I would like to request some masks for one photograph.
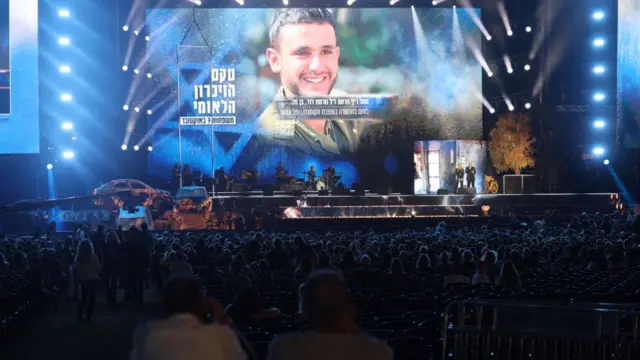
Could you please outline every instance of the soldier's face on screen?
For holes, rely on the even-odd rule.
[[[289,24],[282,27],[276,40],[278,49],[269,48],[266,55],[272,70],[280,75],[282,83],[288,96],[327,96],[333,88],[337,78],[340,49],[337,45],[335,29],[328,23],[315,23],[309,24],[301,23],[299,24]]]

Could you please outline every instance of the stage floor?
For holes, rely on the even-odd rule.
[[[539,219],[549,211],[555,211],[556,215],[564,218],[585,213],[610,213],[622,207],[621,198],[618,194],[606,193],[578,194],[548,194],[446,195],[408,195],[394,194],[384,195],[368,193],[363,196],[352,195],[336,195],[320,196],[316,191],[295,195],[277,192],[267,197],[261,192],[247,193],[225,193],[214,196],[211,209],[203,208],[186,214],[172,209],[173,203],[163,212],[154,211],[154,226],[158,229],[186,230],[209,229],[227,230],[238,216],[242,216],[249,224],[258,212],[275,228],[318,229],[345,227],[404,228],[451,218],[469,225],[486,223],[494,215],[528,215]],[[42,226],[51,221],[56,221],[61,228],[75,229],[81,224],[92,226],[102,223],[112,228],[117,222],[117,211],[98,206],[95,195],[54,200],[23,202],[0,206],[1,223],[5,225],[5,231],[25,221],[21,218],[26,216],[31,219],[25,222],[32,228],[34,223],[42,222]],[[137,199],[129,198],[128,203],[133,204]]]
[[[544,215],[546,211],[555,210],[557,214],[574,215],[583,213],[606,212],[614,211],[621,198],[615,194],[605,193],[577,194],[489,194],[467,195],[409,195],[395,194],[383,195],[368,193],[363,196],[351,195],[320,195],[316,192],[309,192],[296,195],[275,192],[274,195],[265,195],[261,192],[239,194],[229,193],[218,194],[214,198],[214,206],[218,208],[249,209],[260,209],[272,212],[281,211],[284,219],[315,218],[416,217],[486,216],[490,214],[507,215],[511,213],[518,214],[526,214],[534,216]]]

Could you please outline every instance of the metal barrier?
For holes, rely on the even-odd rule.
[[[444,312],[442,335],[442,360],[454,359],[467,360],[486,359],[497,360],[501,359],[552,360],[640,359],[640,345],[638,334],[640,312],[636,310],[640,305],[600,303],[585,304],[551,303],[521,301],[481,300],[466,300],[449,303]]]

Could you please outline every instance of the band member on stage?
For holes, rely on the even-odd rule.
[[[180,182],[181,174],[180,165],[177,163],[173,165],[172,172],[172,181],[171,181],[174,192],[178,192],[177,191],[180,187]]]
[[[203,175],[201,171],[199,169],[195,168],[193,171],[192,175],[193,179],[193,185],[196,186],[202,186],[203,182]]]
[[[331,163],[328,168],[325,170],[327,174],[331,176],[335,176],[336,174],[335,168],[334,168]]]
[[[324,170],[324,176],[326,177],[327,185],[328,188],[331,189],[335,186],[335,182],[336,174],[335,167],[334,169],[331,163],[328,168]]]
[[[228,177],[225,171],[224,167],[222,167],[214,171],[214,179],[215,183],[216,191],[227,191],[228,187]]]
[[[476,169],[470,161],[468,165],[465,170],[467,183],[467,188],[474,188],[475,190],[475,185]]]
[[[308,184],[310,186],[315,186],[316,180],[315,166],[311,165],[309,171],[307,172]]]
[[[464,171],[462,163],[458,163],[458,167],[457,167],[455,175],[456,175],[456,181],[457,185],[456,187],[456,191],[463,188],[464,186],[464,179],[465,171]]]
[[[189,164],[185,164],[183,168],[182,179],[182,186],[192,186],[192,173]]]
[[[258,174],[256,170],[252,168],[247,168],[249,169],[244,170],[242,176],[245,180],[247,184],[248,188],[249,191],[253,190],[254,187],[257,182],[258,178]]]
[[[276,169],[276,179],[278,183],[287,182],[289,179],[288,172],[284,167],[282,162],[280,162]]]

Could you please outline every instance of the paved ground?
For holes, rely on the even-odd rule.
[[[158,302],[139,304],[121,304],[115,309],[106,308],[102,295],[98,295],[94,323],[77,323],[75,317],[77,304],[69,302],[62,303],[57,311],[50,311],[31,321],[28,327],[22,331],[13,343],[7,345],[0,353],[0,359],[7,360],[70,360],[78,359],[105,360],[127,359],[131,344],[132,333],[136,326],[157,314],[160,306]]]

